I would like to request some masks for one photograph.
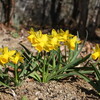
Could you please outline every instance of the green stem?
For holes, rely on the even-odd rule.
[[[60,47],[58,49],[58,62],[59,60],[58,65],[58,71],[61,67],[61,58],[62,60],[61,56],[62,58]],[[66,56],[65,59],[66,61]],[[65,48],[66,49],[66,45]],[[66,51],[67,50],[65,50],[65,51]]]
[[[46,76],[45,75],[46,75],[46,68],[45,67],[46,67],[46,54],[44,53],[44,62],[43,62],[43,82],[46,82]],[[45,51],[44,51],[45,52]]]
[[[65,52],[65,61],[66,63],[67,54],[66,49],[66,45],[64,46]]]
[[[53,51],[53,70],[55,67],[55,56]]]
[[[15,65],[14,67],[15,73],[15,85],[18,85],[18,71],[17,73],[18,68],[16,67],[19,67]]]
[[[68,61],[67,63],[71,63],[70,62],[71,50],[69,49]]]

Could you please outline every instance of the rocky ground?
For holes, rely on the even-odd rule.
[[[25,82],[20,86],[15,89],[12,90],[14,91],[7,89],[3,90],[1,87],[0,92],[0,100],[22,100],[21,98],[24,96],[28,98],[27,100],[100,100],[100,98],[96,93],[91,86],[82,80],[81,79],[79,80],[74,80],[68,81],[68,79],[62,81],[61,82],[53,81],[52,81],[48,83],[39,83],[35,81],[30,81],[32,82],[27,81]]]

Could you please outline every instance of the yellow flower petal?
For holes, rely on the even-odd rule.
[[[7,54],[8,52],[8,47],[4,47],[4,51],[3,49],[5,55],[6,52]]]
[[[100,59],[100,48],[99,44],[96,44],[96,46],[94,50],[94,54],[93,52],[92,57],[94,60],[99,59]]]
[[[52,29],[52,32],[51,32],[53,36],[57,36],[57,33],[55,29]]]
[[[32,43],[34,39],[34,35],[30,35],[29,37],[28,35],[28,40]]]
[[[21,62],[23,62],[23,59],[25,58],[21,57],[21,55],[18,51],[15,56],[11,57],[10,56],[10,61],[14,63],[15,64],[16,64],[20,61]]]
[[[96,52],[92,54],[92,57],[95,61],[99,56],[99,52]]]
[[[16,52],[16,50],[12,50],[8,52],[9,57],[15,54]]]
[[[4,64],[8,63],[8,55],[0,55],[0,64],[4,65]]]

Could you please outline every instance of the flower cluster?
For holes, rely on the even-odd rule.
[[[94,54],[93,52],[92,57],[94,60],[99,59],[100,61],[100,45],[98,44],[96,44],[96,46],[94,50]]]
[[[61,28],[58,32],[54,29],[53,28],[51,34],[43,34],[41,30],[37,31],[34,31],[32,28],[29,32],[30,36],[29,34],[28,39],[32,44],[32,46],[34,46],[36,50],[38,50],[40,52],[43,50],[47,52],[49,52],[51,50],[56,50],[59,46],[63,45],[67,45],[69,49],[74,50],[75,49],[75,45],[76,43],[80,43],[80,40],[79,42],[78,37],[71,34],[70,34],[68,30],[64,31],[63,31]]]
[[[16,64],[20,61],[21,62],[23,62],[23,57],[21,57],[21,54],[15,50],[9,50],[8,47],[3,47],[5,48],[0,48],[0,64],[3,65],[9,62],[14,62],[12,63]]]

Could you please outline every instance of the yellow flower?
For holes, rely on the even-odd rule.
[[[38,50],[40,53],[43,49],[44,50],[47,52],[51,50],[56,50],[58,47],[59,46],[62,44],[65,44],[63,43],[67,44],[70,49],[73,50],[75,49],[75,44],[81,42],[79,41],[78,40],[77,36],[75,36],[71,34],[69,34],[69,30],[63,31],[61,28],[58,32],[54,29],[52,29],[51,34],[52,35],[42,34],[42,31],[40,30],[36,32],[35,31],[31,29],[30,32],[30,36],[28,36],[29,41],[33,44],[31,45],[34,46],[36,50]]]
[[[29,41],[33,44],[35,44],[39,41],[36,40],[41,37],[42,33],[42,31],[40,30],[35,32],[32,28],[29,32],[30,35],[27,37]]]
[[[9,62],[9,57],[10,57],[15,54],[16,51],[14,50],[9,51],[8,48],[9,47],[3,47],[5,48],[0,48],[0,54],[1,52],[0,59],[0,64],[3,65]]]
[[[52,37],[48,43],[48,45],[49,51],[55,49],[56,50],[59,45],[60,47],[60,44],[57,37]]]
[[[75,36],[71,34],[70,35],[69,30],[66,30],[65,32],[69,38],[73,37]]]
[[[37,49],[40,53],[42,50],[49,51],[46,49],[48,44],[47,45],[48,41],[49,38],[47,34],[41,34],[39,35],[38,35],[37,39],[37,43],[35,43],[31,44],[35,47],[36,51]]]
[[[47,49],[48,51],[52,50],[56,50],[59,45],[60,47],[60,34],[57,33],[55,29],[52,29],[51,35],[48,35],[49,39],[48,38]]]
[[[28,36],[28,40],[32,43],[34,43],[34,38],[36,37],[32,34],[33,35]]]
[[[53,38],[54,38],[54,37],[58,39],[58,41],[62,40],[59,38],[61,38],[61,34],[57,33],[58,32],[54,29],[52,29],[51,36],[49,37]]]
[[[10,57],[10,61],[14,63],[15,64],[17,64],[19,62],[23,62],[23,58],[24,59],[18,51],[16,54],[17,55],[15,55],[12,57]]]
[[[7,63],[8,63],[8,55],[4,54],[6,55],[0,55],[0,64],[3,65]]]
[[[4,49],[0,48],[0,54],[2,54],[3,50]]]
[[[46,48],[48,47],[46,47],[48,39],[48,35],[46,34],[42,34],[42,31],[40,30],[36,32],[34,30],[30,30],[32,31],[29,31],[31,35],[28,36],[28,40],[32,43],[32,47],[33,45],[37,51],[38,50],[40,52],[43,50],[48,50]]]
[[[77,36],[73,36],[75,37],[68,39],[66,43],[64,44],[67,45],[70,50],[74,50],[75,48],[76,43],[80,43],[81,41],[78,40]]]
[[[70,38],[71,38],[75,35],[69,34],[69,30],[67,30],[64,32],[61,28],[59,33],[60,35],[60,41],[65,42]]]
[[[28,39],[30,42],[35,44],[37,42],[36,39],[36,32],[31,33],[33,32],[30,33],[32,34],[28,36]]]
[[[52,29],[51,33],[53,37],[57,37],[58,35],[58,34],[55,29]]]
[[[100,48],[99,44],[96,44],[96,46],[94,50],[94,53],[91,55],[94,60],[99,59],[100,59]]]
[[[16,50],[10,50],[9,52],[8,47],[4,47],[3,52],[1,52],[5,55],[9,55],[7,56],[9,57],[15,54]]]
[[[27,32],[30,34],[34,34],[35,32],[33,28],[31,28],[30,31]]]

